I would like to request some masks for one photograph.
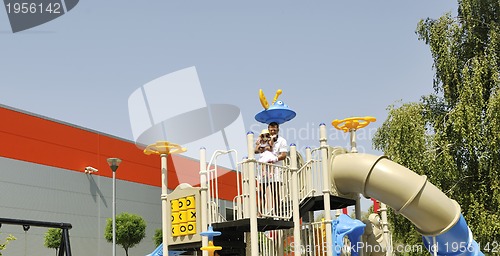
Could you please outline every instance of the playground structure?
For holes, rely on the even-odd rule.
[[[386,157],[350,152],[342,148],[327,146],[326,125],[321,123],[320,128],[320,147],[313,149],[307,147],[304,158],[297,152],[295,144],[291,144],[288,158],[283,166],[257,162],[254,155],[254,136],[250,131],[247,135],[248,157],[238,164],[236,172],[237,194],[233,202],[234,220],[226,221],[219,212],[217,157],[227,154],[238,154],[234,151],[216,151],[207,165],[205,148],[200,150],[200,203],[201,222],[196,231],[200,233],[212,230],[219,231],[221,236],[213,237],[213,241],[187,234],[178,239],[178,243],[168,244],[164,235],[164,249],[189,251],[204,248],[203,255],[214,255],[215,249],[219,255],[340,255],[346,249],[353,255],[391,255],[391,248],[383,248],[383,253],[376,254],[366,250],[367,244],[356,247],[365,225],[351,226],[339,230],[338,220],[333,221],[327,213],[322,221],[314,221],[314,212],[321,210],[328,212],[356,204],[359,194],[382,201],[411,221],[422,235],[425,247],[434,255],[482,255],[460,211],[460,206],[428,181],[425,176],[421,176],[398,164],[391,161]],[[371,120],[356,118],[342,121],[351,133],[351,145],[355,145],[355,130]],[[263,170],[273,170],[279,177],[266,177],[262,175]],[[347,249],[343,242],[344,235],[350,237],[351,246]],[[173,230],[171,224],[167,221],[167,230]],[[171,201],[177,199],[161,196]],[[391,242],[386,240],[384,244],[388,246]],[[388,234],[384,227],[384,238]]]
[[[216,150],[207,165],[205,148],[200,149],[200,188],[194,188],[187,184],[181,184],[168,196],[166,192],[166,156],[170,153],[180,153],[186,150],[179,145],[167,142],[158,142],[145,149],[146,154],[154,153],[162,155],[162,169],[163,255],[168,255],[168,250],[185,251],[203,251],[202,255],[234,255],[269,256],[302,255],[355,255],[375,256],[393,255],[394,250],[387,225],[386,205],[412,222],[422,235],[425,247],[432,255],[483,256],[462,215],[460,206],[427,180],[425,175],[419,175],[385,157],[358,153],[356,146],[356,131],[376,120],[372,117],[352,117],[341,120],[333,120],[332,125],[337,129],[350,133],[350,151],[339,147],[332,147],[327,144],[326,124],[319,126],[320,146],[314,149],[306,148],[305,159],[297,150],[295,144],[290,144],[288,155],[282,165],[260,162],[255,157],[253,132],[247,133],[247,157],[237,164],[236,179],[237,191],[233,201],[233,220],[224,220],[219,203],[218,172],[217,158],[234,153],[233,159],[239,159],[236,150]],[[283,123],[295,117],[295,112],[282,102],[277,100],[282,91],[278,90],[270,106],[261,89],[259,93],[261,103],[264,109],[255,116],[257,121],[268,124],[272,122]],[[381,216],[373,213],[365,223],[361,222],[360,194],[368,198],[375,198],[381,202]],[[355,204],[356,219],[352,219],[338,210]],[[322,221],[315,221],[315,212],[320,210],[325,212]],[[331,210],[337,210],[336,219],[331,219]],[[166,209],[169,201],[172,208]],[[197,213],[201,213],[201,218],[197,218]],[[166,220],[170,214],[171,221]]]

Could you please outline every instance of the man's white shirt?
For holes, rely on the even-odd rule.
[[[285,152],[286,153],[288,152],[288,148],[286,139],[280,136],[278,136],[276,141],[273,146],[273,154],[274,154],[278,157],[281,153]],[[282,175],[280,172],[282,168],[275,167],[274,170],[273,174],[269,179],[270,182],[281,182],[282,180]],[[279,162],[273,163],[276,165],[283,166],[283,160],[277,161]]]

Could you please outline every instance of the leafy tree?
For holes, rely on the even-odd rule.
[[[374,148],[382,150],[395,161],[421,174],[427,175],[430,181],[461,205],[463,213],[477,241],[483,244],[500,239],[500,222],[496,221],[500,216],[500,93],[499,89],[500,39],[500,2],[496,0],[458,0],[458,17],[453,17],[448,13],[437,19],[428,18],[419,22],[416,31],[419,39],[429,46],[434,60],[434,93],[423,97],[419,103],[406,103],[399,106],[390,105],[388,118],[377,132],[374,139]],[[394,236],[398,241],[408,244],[420,242],[420,237],[410,223],[399,216],[390,214],[394,227]]]
[[[373,206],[372,206],[367,210],[369,211],[361,211],[361,221],[368,220],[369,217],[372,212],[373,214]],[[352,211],[349,215],[350,218],[352,219],[356,219],[356,216],[355,211]]]
[[[14,236],[10,235],[9,234],[5,240],[5,242],[0,242],[0,252],[0,256],[2,255],[2,250],[6,250],[5,249],[7,245],[10,241],[16,240],[16,238]]]
[[[128,256],[128,250],[138,244],[145,236],[146,227],[146,223],[142,217],[135,214],[131,214],[124,212],[116,216],[116,244],[121,245],[124,249],[127,256]],[[105,238],[108,242],[112,242],[113,237],[112,234],[112,219],[108,217],[107,222],[105,229]]]
[[[162,231],[161,227],[160,229],[156,229],[155,232],[153,239],[155,246],[157,247],[161,244],[163,243]]]
[[[49,228],[45,234],[44,239],[44,245],[45,247],[55,249],[56,253],[56,256],[58,255],[58,250],[60,247],[62,235],[62,230],[59,228]]]

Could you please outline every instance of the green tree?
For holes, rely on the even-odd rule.
[[[461,205],[463,213],[477,241],[483,244],[500,239],[500,222],[496,221],[499,217],[500,193],[500,102],[499,79],[500,49],[500,2],[492,0],[458,0],[458,17],[453,17],[448,13],[437,19],[428,18],[419,22],[416,31],[419,39],[429,46],[434,62],[434,93],[423,97],[419,103],[406,103],[399,106],[389,106],[389,115],[374,137],[374,146],[396,161],[418,173],[427,175],[430,181]],[[410,223],[401,217],[391,213],[390,217],[394,227],[394,238],[404,244],[421,242],[420,237]]]
[[[44,245],[46,248],[50,248],[55,249],[56,253],[56,256],[58,255],[58,250],[60,247],[62,235],[62,230],[59,228],[49,228],[45,234],[44,239]]]
[[[160,228],[161,229],[156,229],[155,232],[153,239],[155,246],[157,247],[161,244],[163,243],[162,229]]]
[[[146,223],[142,217],[138,215],[124,212],[116,216],[116,244],[121,245],[124,249],[127,256],[128,256],[128,250],[141,242],[141,241],[145,236],[146,227]],[[105,238],[108,242],[112,242],[112,219],[108,217],[107,222],[105,229]]]
[[[361,221],[368,220],[369,217],[372,212],[373,214],[373,207],[370,212],[370,210],[366,211],[368,212],[362,211],[361,212]],[[356,219],[356,215],[354,210],[353,213],[352,211],[349,215],[349,217],[352,219]]]
[[[7,245],[10,241],[16,240],[17,239],[13,236],[9,234],[6,238],[5,241],[6,242],[0,242],[0,256],[2,255],[2,250],[6,250],[5,249]]]

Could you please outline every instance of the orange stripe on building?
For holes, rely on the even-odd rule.
[[[132,142],[116,138],[100,133],[83,129],[59,122],[17,111],[0,106],[0,156],[4,157],[83,173],[86,166],[96,167],[100,172],[93,174],[112,178],[112,172],[105,160],[110,157],[117,157],[123,160],[116,173],[116,178],[122,180],[160,187],[161,183],[160,157],[156,155],[147,156]],[[168,157],[168,189],[174,189],[179,183],[177,176],[177,170],[189,173],[187,183],[199,187],[199,161],[176,155]],[[232,200],[236,194],[236,176],[234,172],[229,172],[219,178],[219,196],[226,200]]]

